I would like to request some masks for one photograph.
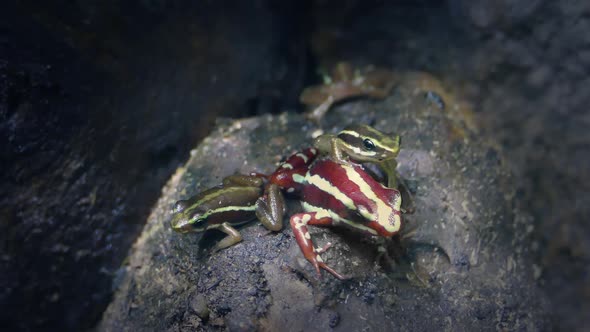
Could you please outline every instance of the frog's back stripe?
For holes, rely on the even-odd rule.
[[[342,216],[353,218],[358,213],[362,215],[364,220],[380,220],[381,222],[375,225],[379,228],[383,228],[380,233],[387,235],[398,232],[401,226],[401,218],[399,214],[401,199],[397,191],[383,186],[366,173],[360,166],[351,166],[341,165],[328,160],[323,160],[316,163],[311,171],[304,176],[294,176],[294,181],[301,183],[305,182],[313,186],[304,186],[304,200],[314,206],[328,206]],[[331,182],[322,176],[322,174],[330,174]],[[390,198],[393,202],[384,201],[381,197]]]
[[[397,190],[385,187],[381,184],[377,182],[369,175],[363,171],[359,172],[357,167],[345,167],[346,174],[349,179],[360,187],[360,190],[370,201],[375,202],[375,211],[372,213],[380,218],[388,218],[388,222],[381,222],[380,225],[382,225],[387,232],[394,233],[398,232],[401,227],[401,195]],[[392,202],[385,201],[380,197],[388,197],[386,198]],[[363,211],[358,211],[362,214],[363,214]]]
[[[324,178],[318,175],[308,176],[304,177],[294,177],[295,181],[302,181],[299,183],[309,183],[314,185],[312,186],[303,186],[303,201],[315,206],[329,206],[330,210],[335,211],[337,213],[349,215],[355,212],[355,205],[351,198],[344,194],[340,189]]]
[[[252,198],[260,195],[261,189],[254,187],[245,187],[238,186],[234,187],[226,187],[224,188],[216,187],[205,191],[191,199],[188,207],[186,210],[186,214],[194,214],[195,212],[218,208],[216,207],[227,205],[228,200],[231,201],[232,194],[237,196],[235,197],[243,197],[242,200],[246,203],[253,200]],[[233,204],[239,204],[234,198],[233,200]]]
[[[307,173],[304,179],[293,179],[298,182],[303,181],[313,186],[305,186],[303,192],[304,196],[304,200],[312,205],[321,206],[329,206],[331,210],[351,216],[356,213],[358,205],[368,207],[363,211],[370,212],[375,204],[375,203],[369,200],[366,194],[363,193],[359,185],[349,180],[345,168],[351,168],[329,161],[319,161],[314,167],[312,171]],[[324,177],[323,174],[329,174],[331,181]],[[370,219],[373,216],[364,216]]]
[[[256,205],[250,206],[227,206],[207,211],[208,212],[198,217],[200,221],[194,224],[194,231],[203,231],[207,229],[215,228],[219,227],[222,223],[233,220],[229,223],[233,226],[242,224],[254,219],[255,215]],[[202,223],[203,227],[199,227]]]
[[[318,213],[317,218],[322,218],[320,217],[326,216],[331,218],[334,225],[342,224],[349,227],[362,231],[371,235],[376,235],[378,234],[376,230],[367,226],[367,225],[356,222],[340,216],[332,210],[317,206],[311,204],[303,201],[302,206],[306,212],[314,212]]]

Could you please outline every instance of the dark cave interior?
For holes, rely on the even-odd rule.
[[[218,117],[239,118],[304,110],[297,100],[304,87],[321,81],[318,68],[341,61],[434,73],[472,103],[480,136],[494,142],[514,175],[517,199],[532,217],[531,230],[536,250],[532,264],[540,270],[535,282],[551,302],[551,329],[582,330],[589,328],[590,294],[590,227],[588,221],[590,201],[590,112],[590,5],[584,1],[466,1],[462,0],[380,1],[333,0],[192,2],[176,1],[117,2],[113,1],[5,1],[0,6],[0,158],[2,181],[0,188],[0,325],[11,330],[81,330],[94,328],[111,299],[118,270],[126,258],[162,188],[193,147],[210,133]]]

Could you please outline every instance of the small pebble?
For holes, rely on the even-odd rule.
[[[251,296],[255,296],[257,293],[257,289],[254,287],[249,287],[247,291],[247,294]]]
[[[425,95],[426,100],[431,103],[437,106],[440,110],[444,110],[445,108],[445,103],[441,96],[435,92],[433,91],[427,91]]]
[[[196,294],[191,300],[190,304],[191,308],[200,318],[204,320],[208,319],[209,315],[209,309],[207,305],[207,300],[204,295],[200,294]]]
[[[335,312],[330,315],[329,327],[334,328],[338,325],[340,321],[340,317],[339,313]]]

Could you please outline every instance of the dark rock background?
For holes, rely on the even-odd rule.
[[[435,74],[446,88],[467,97],[475,114],[470,127],[494,146],[511,172],[516,201],[532,218],[532,240],[535,284],[542,288],[552,304],[550,317],[554,328],[584,330],[590,323],[583,313],[590,311],[589,268],[588,184],[590,179],[589,92],[590,6],[584,1],[417,1],[326,1],[288,2],[278,6],[269,1],[257,1],[247,5],[237,1],[191,4],[187,1],[148,1],[132,5],[111,1],[65,2],[3,1],[0,10],[0,326],[20,330],[78,330],[95,325],[111,297],[113,279],[168,176],[186,158],[188,150],[208,132],[215,117],[295,110],[296,98],[303,85],[312,82],[315,66],[346,59],[358,64],[374,64],[400,70],[420,69]]]
[[[0,163],[2,184],[0,188],[0,251],[0,326],[13,329],[77,330],[94,326],[112,295],[112,279],[143,224],[164,183],[192,145],[206,135],[216,117],[260,112],[294,102],[303,83],[301,69],[306,57],[296,53],[299,35],[290,26],[290,20],[277,21],[282,9],[259,5],[176,2],[148,2],[132,5],[116,1],[71,3],[67,1],[46,2],[5,1],[0,6]],[[288,45],[279,37],[287,31],[294,38]]]

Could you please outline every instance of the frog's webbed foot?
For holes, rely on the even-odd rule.
[[[236,244],[242,240],[241,234],[234,228],[227,223],[222,223],[218,229],[228,235],[225,238],[218,242],[214,248],[214,252],[224,249]]]
[[[270,184],[267,188],[264,195],[257,200],[256,205],[256,215],[263,225],[268,229],[272,231],[280,231],[283,225],[282,220],[285,213],[285,205],[284,198],[279,187],[275,184]]]
[[[321,269],[324,269],[340,280],[349,279],[342,275],[327,265],[323,260],[319,254],[324,252],[331,246],[331,242],[322,248],[318,249],[315,248],[307,228],[308,224],[312,225],[327,226],[332,225],[332,219],[327,216],[320,216],[315,212],[308,213],[302,213],[296,214],[291,217],[290,222],[293,231],[297,242],[304,256],[314,267],[319,278],[321,278]]]
[[[399,237],[389,238],[385,238],[380,237],[376,238],[377,244],[377,255],[374,261],[378,264],[381,263],[385,265],[387,268],[391,268],[397,265],[399,259],[403,253],[403,249],[401,248],[400,243]],[[390,251],[390,249],[393,250],[393,257]]]

